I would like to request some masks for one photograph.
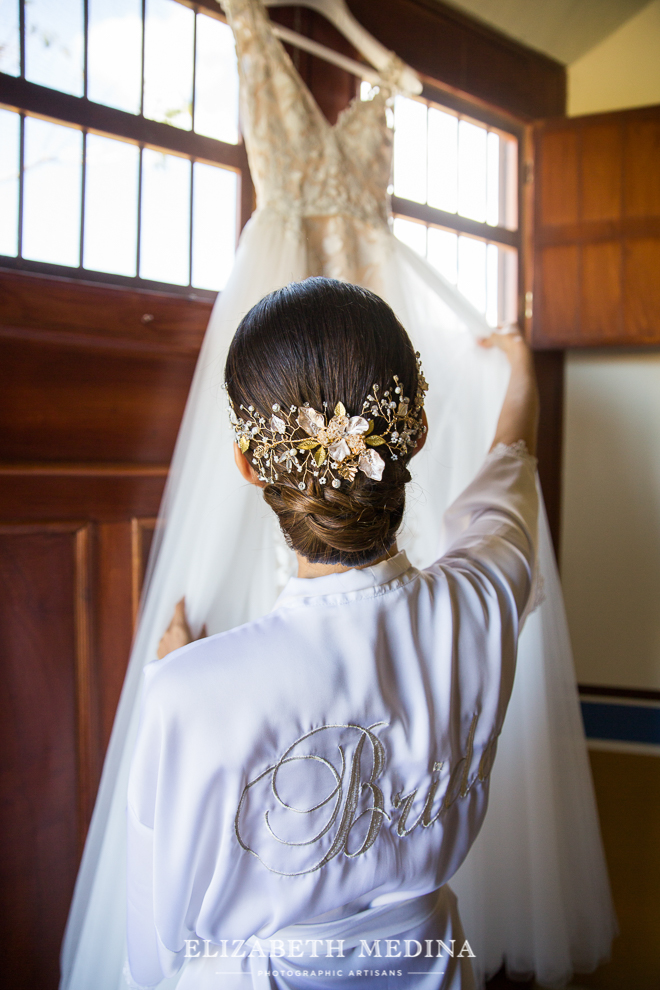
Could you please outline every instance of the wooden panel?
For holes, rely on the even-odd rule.
[[[584,343],[593,338],[602,343],[607,341],[620,339],[623,334],[621,300],[622,248],[619,242],[603,242],[584,245],[581,252],[581,281],[580,336]]]
[[[57,343],[86,343],[90,347],[108,348],[114,345],[123,350],[155,350],[162,354],[174,351],[197,355],[212,307],[212,301],[171,294],[129,289],[117,286],[102,286],[71,279],[0,270],[0,336],[15,336],[18,329],[26,331],[19,337],[52,340],[51,332],[57,331]]]
[[[629,216],[660,216],[660,123],[660,113],[655,115],[656,119],[640,119],[634,118],[626,123],[624,190],[625,213]]]
[[[580,212],[582,220],[599,220],[618,219],[621,215],[622,171],[622,128],[615,123],[611,122],[604,124],[585,127],[582,132],[580,182]]]
[[[576,222],[579,216],[578,197],[578,136],[575,130],[565,132],[561,131],[545,134],[541,141],[540,156],[540,224],[563,224]]]
[[[555,554],[559,559],[560,533],[563,407],[564,385],[564,351],[538,351],[533,355],[540,397],[540,414],[537,452],[539,473]]]
[[[132,556],[132,608],[134,624],[137,621],[141,596],[152,544],[157,522],[156,518],[134,518],[131,522]]]
[[[545,117],[564,113],[566,96],[566,72],[564,66],[550,58],[534,51],[450,6],[430,0],[350,0],[350,8],[360,22],[381,41],[424,75],[486,101],[514,114],[529,118]]]
[[[627,337],[632,341],[642,343],[658,343],[660,339],[660,239],[650,238],[626,242],[624,273],[625,295],[624,317]]]
[[[133,630],[132,587],[131,583],[132,567],[132,537],[130,520],[118,522],[105,522],[98,525],[96,539],[96,602],[97,662],[99,689],[99,745],[101,754],[105,752],[109,738],[130,652]]]
[[[535,107],[536,101],[545,105],[561,99],[563,108],[561,71],[555,74],[553,65],[550,71],[553,75],[542,80],[548,68],[548,64],[533,63],[530,59],[530,50],[523,47],[512,48],[509,43],[510,39],[502,36],[497,40],[485,34],[477,34],[467,45],[463,43],[461,77],[464,81],[460,88],[466,92],[478,94],[497,107],[509,110],[517,115],[534,116],[543,111]],[[538,73],[541,88],[531,97],[526,91],[525,78]],[[543,83],[550,83],[550,91],[544,91]]]
[[[157,514],[168,471],[168,465],[82,464],[6,464],[0,464],[0,519],[21,518],[25,520],[52,518],[61,520],[82,518],[112,520],[129,519],[135,514],[150,516]]]
[[[143,572],[153,517],[157,514],[171,455],[210,304],[159,294],[90,286],[69,280],[0,273],[0,359],[3,369],[3,399],[0,423],[0,519],[9,521],[0,532],[0,614],[5,621],[3,644],[7,651],[2,698],[8,709],[3,720],[4,749],[1,839],[5,853],[2,875],[5,944],[12,947],[4,970],[16,990],[56,990],[59,948],[81,849],[130,649],[134,623],[135,571]],[[133,517],[145,517],[138,566],[134,560]]]
[[[314,95],[315,100],[326,118],[331,124],[335,124],[340,114],[357,92],[358,80],[347,72],[323,60],[310,55],[308,59],[309,67],[307,78],[308,84]],[[312,19],[312,29],[309,34],[313,39],[351,57],[355,57],[359,54],[347,43],[345,38],[321,17],[314,15]]]
[[[86,629],[79,625],[86,579],[76,571],[85,566],[84,543],[80,545],[76,526],[0,527],[0,614],[2,618],[2,715],[0,719],[3,799],[0,805],[0,839],[3,849],[0,890],[4,953],[3,967],[7,987],[56,987],[58,952],[76,872],[80,838],[80,789],[77,777],[80,740],[76,708],[84,708],[87,701],[76,697],[84,679]]]
[[[627,238],[641,238],[645,237],[660,238],[660,218],[647,217],[631,218],[626,217],[617,221],[612,220],[587,221],[542,227],[537,233],[535,241],[537,246],[541,248],[547,245],[594,243],[600,241]]]
[[[322,113],[331,124],[335,124],[339,115],[356,93],[358,81],[353,75],[340,68],[299,49],[284,45],[301,76],[311,91]],[[297,7],[270,8],[269,15],[274,21],[292,29],[351,58],[360,58],[359,54],[343,35],[334,28],[328,21],[311,10]]]
[[[79,852],[81,853],[94,805],[100,772],[100,756],[98,748],[98,694],[97,671],[92,658],[92,635],[94,631],[94,623],[91,581],[91,525],[83,525],[75,533],[75,567],[74,610],[76,634],[76,713],[78,749],[79,823]]]
[[[162,355],[149,353],[90,350],[49,342],[0,339],[0,361],[4,371],[3,401],[0,413],[0,460],[71,461],[127,461],[161,463],[169,461],[194,370],[195,355]]]
[[[131,649],[140,598],[157,520],[153,518],[134,518],[129,521],[102,523],[97,527],[96,601],[97,653],[99,692],[99,753],[104,754],[108,743]]]
[[[579,252],[577,246],[568,246],[548,247],[539,251],[538,278],[540,285],[540,304],[536,309],[541,311],[535,318],[535,323],[539,322],[543,328],[543,335],[537,334],[542,345],[546,340],[560,343],[576,339],[578,332],[580,283],[579,272]]]
[[[535,192],[534,238],[536,254],[534,294],[542,301],[535,311],[531,330],[531,345],[544,348],[644,344],[660,344],[660,155],[660,106],[560,120],[542,121],[535,126],[539,178]],[[575,185],[576,174],[580,176],[579,191]]]

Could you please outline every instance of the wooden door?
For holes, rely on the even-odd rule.
[[[535,247],[532,343],[538,348],[660,344],[660,105],[641,109],[543,121],[534,126],[535,149],[534,242]]]
[[[130,648],[144,566],[175,439],[211,303],[162,293],[91,285],[80,281],[0,271],[0,615],[2,623],[2,792],[0,830],[3,852],[0,911],[5,982],[17,990],[56,990],[59,950],[79,859]],[[562,112],[565,87],[564,67],[427,0],[353,0],[354,11],[363,22],[431,77],[527,118]],[[541,465],[551,518],[557,522],[562,369],[560,352],[538,358],[545,403]],[[355,91],[355,78],[298,51],[290,52],[323,111],[332,123]],[[307,10],[276,10],[273,17],[351,56],[356,54],[328,23]],[[244,184],[244,220],[249,212],[249,185]]]
[[[6,986],[52,990],[57,987],[59,949],[79,860],[130,649],[146,557],[175,439],[211,303],[163,294],[95,286],[64,279],[0,272],[0,565],[2,790],[0,837],[2,849],[0,921]]]

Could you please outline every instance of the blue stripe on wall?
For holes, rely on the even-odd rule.
[[[623,705],[582,701],[581,706],[586,737],[594,739],[622,741],[660,745],[660,708],[639,705]]]

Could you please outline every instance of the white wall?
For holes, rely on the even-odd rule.
[[[660,689],[660,351],[631,353],[582,351],[567,354],[566,381],[562,526],[562,575],[579,682],[585,683]],[[570,115],[660,103],[660,0],[656,0],[568,68]]]
[[[562,544],[562,577],[579,681],[583,683],[660,689],[660,354],[571,353],[566,371]]]

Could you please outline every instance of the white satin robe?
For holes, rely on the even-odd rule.
[[[461,957],[414,952],[427,939],[464,944],[453,895],[445,888],[435,900],[421,897],[444,886],[461,864],[478,832],[487,808],[489,776],[513,683],[519,627],[531,595],[536,557],[538,503],[534,459],[518,448],[500,446],[488,456],[476,478],[446,513],[449,549],[433,566],[421,571],[411,566],[403,552],[377,565],[313,579],[292,578],[267,616],[192,644],[145,668],[145,690],[128,794],[128,952],[133,983],[150,987],[177,972],[188,956],[201,956],[205,939],[219,956],[188,960],[180,987],[245,987],[249,971],[258,987],[255,956],[269,973],[268,941],[314,920],[338,922],[345,935],[356,924],[369,946],[388,929],[403,955],[365,956],[365,947],[345,938],[345,957],[320,959],[324,969],[340,967],[348,987],[357,968],[395,967],[399,975],[385,978],[395,987],[472,987],[468,951]],[[309,947],[292,956],[275,954],[278,986],[319,987],[316,958]],[[225,958],[217,946],[232,947],[257,935],[240,956]],[[404,940],[416,941],[407,957]]]

